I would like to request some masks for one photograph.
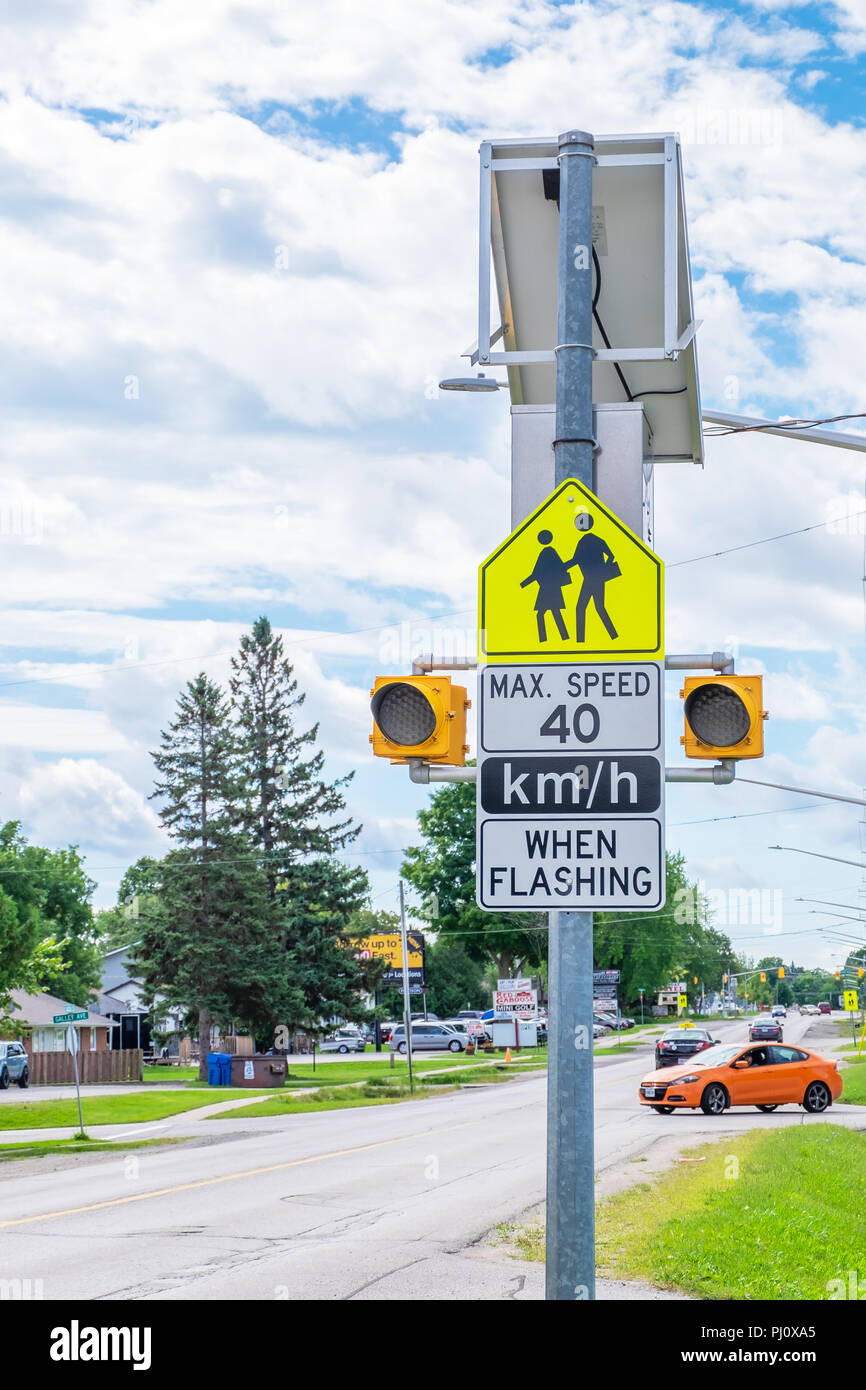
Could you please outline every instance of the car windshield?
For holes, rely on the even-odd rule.
[[[742,1052],[742,1046],[723,1046],[717,1044],[701,1052],[698,1056],[688,1059],[687,1064],[690,1069],[694,1067],[713,1067],[727,1064]]]

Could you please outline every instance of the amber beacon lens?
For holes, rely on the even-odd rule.
[[[685,715],[695,736],[704,743],[720,747],[732,746],[741,742],[749,734],[750,714],[744,702],[735,691],[720,685],[705,685],[694,689],[687,697],[685,703]]]
[[[373,716],[383,735],[396,745],[412,746],[423,742],[432,736],[436,727],[436,714],[431,704],[422,691],[412,685],[394,683],[378,690],[372,701]]]

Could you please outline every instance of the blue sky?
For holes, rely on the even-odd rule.
[[[202,669],[223,680],[240,634],[262,612],[281,628],[334,775],[355,769],[350,808],[365,828],[358,850],[378,906],[394,907],[398,864],[428,793],[367,753],[368,687],[378,672],[404,670],[418,648],[473,641],[476,565],[508,531],[508,401],[442,396],[435,390],[473,336],[478,140],[583,127],[599,132],[679,130],[683,141],[704,404],[737,412],[809,416],[862,411],[862,329],[866,282],[866,15],[859,0],[836,5],[552,4],[536,0],[386,0],[366,14],[348,0],[326,0],[309,12],[266,5],[119,3],[107,14],[90,4],[32,14],[4,8],[0,90],[3,466],[0,530],[6,583],[0,656],[0,789],[6,814],[42,843],[80,842],[107,904],[127,863],[164,845],[150,794],[153,749],[182,683]],[[863,571],[863,457],[768,437],[709,439],[706,469],[659,468],[655,487],[659,554],[673,562],[834,517],[832,527],[668,571],[668,647],[733,646],[739,665],[766,673],[767,779],[860,795],[866,780]],[[784,920],[722,923],[744,950],[832,963],[805,896],[860,902],[861,870],[767,848],[776,842],[859,860],[858,809],[739,784],[731,788],[669,787],[669,841],[709,890],[780,892]],[[668,676],[669,761],[681,729],[676,678]]]

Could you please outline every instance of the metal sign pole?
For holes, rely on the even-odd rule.
[[[75,1024],[69,1024],[67,1028],[67,1045],[72,1054],[73,1061],[79,1119],[79,1134],[84,1133],[80,1088],[80,1082],[78,1062],[78,1038],[76,1034]]]
[[[593,913],[572,911],[549,913],[549,1034],[546,1299],[562,1301],[586,1300],[595,1298],[593,1051]],[[573,130],[559,137],[560,205],[556,387],[555,486],[571,477],[593,489],[592,338],[592,201],[593,135]]]
[[[410,1094],[414,1094],[412,1043],[411,1029],[412,1025],[408,965],[408,947],[404,895],[404,886],[401,878],[399,885],[400,913],[401,922],[404,1019],[409,1076]]]

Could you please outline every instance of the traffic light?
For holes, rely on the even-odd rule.
[[[679,696],[684,699],[685,732],[681,739],[687,757],[707,759],[741,759],[761,757],[764,751],[763,722],[768,716],[762,707],[762,676],[717,675],[708,677],[687,677]]]
[[[760,975],[760,982],[765,983],[767,978],[766,973],[767,972],[761,972]]]
[[[783,966],[778,967],[778,980],[784,979],[785,975],[785,970]]]
[[[858,971],[858,979],[862,979],[864,974],[864,968],[859,966]]]
[[[395,763],[404,763],[412,758],[431,763],[464,766],[468,749],[466,742],[466,712],[470,705],[465,687],[453,685],[450,677],[435,675],[414,675],[402,677],[377,677],[370,693],[374,725],[370,740],[374,756],[388,758]]]
[[[726,972],[723,976],[723,983],[726,984],[728,983],[728,976]]]

